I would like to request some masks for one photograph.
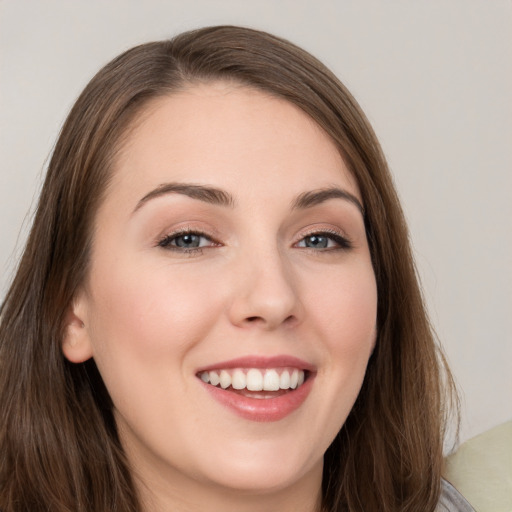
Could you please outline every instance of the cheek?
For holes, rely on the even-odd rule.
[[[331,353],[343,355],[350,357],[367,357],[368,351],[372,349],[375,338],[377,307],[377,290],[373,270],[370,264],[347,268],[343,268],[338,272],[330,272],[328,284],[322,293],[311,294],[308,307],[318,329],[324,333],[326,345]]]
[[[144,267],[133,262],[118,262],[111,270],[95,271],[96,280],[91,287],[94,291],[90,307],[91,331],[95,357],[99,367],[104,359],[110,367],[122,368],[127,363],[129,368],[146,363],[158,365],[176,364],[192,346],[201,341],[219,316],[220,301],[214,297],[218,288],[211,275],[207,279],[199,273],[187,273],[186,279],[171,266],[164,265]]]
[[[125,263],[117,261],[115,266],[95,271],[94,295],[89,307],[90,329],[95,361],[115,406],[118,428],[128,428],[139,433],[140,439],[145,438],[148,430],[154,434],[151,438],[164,439],[169,425],[175,423],[176,416],[183,414],[200,425],[199,413],[182,397],[188,396],[192,366],[190,356],[194,351],[194,346],[202,341],[212,329],[220,315],[221,299],[215,292],[219,288],[212,275],[208,278],[200,273],[177,271],[177,266],[163,264],[142,266],[132,260]]]
[[[323,359],[327,362],[321,369],[322,387],[323,398],[330,404],[329,417],[324,420],[331,425],[332,435],[336,433],[344,422],[356,399],[365,376],[367,364],[375,343],[376,331],[377,295],[375,278],[371,264],[341,268],[339,272],[331,272],[329,284],[324,293],[311,296],[309,309],[314,327],[322,338]]]

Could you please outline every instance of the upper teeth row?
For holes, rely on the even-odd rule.
[[[304,382],[305,374],[303,370],[295,369],[282,371],[280,375],[276,369],[270,369],[262,370],[253,368],[245,371],[241,369],[236,369],[231,373],[226,370],[214,371],[205,371],[200,374],[200,378],[206,383],[209,383],[214,386],[220,385],[223,389],[230,387],[239,390],[247,388],[250,391],[276,391],[280,389],[295,389]]]

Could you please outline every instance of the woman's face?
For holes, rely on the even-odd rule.
[[[89,276],[74,305],[74,328],[69,329],[63,345],[66,356],[74,362],[93,356],[112,399],[121,441],[139,478],[154,484],[169,482],[183,490],[197,485],[262,493],[308,483],[320,484],[323,454],[348,416],[361,386],[375,339],[377,294],[357,186],[330,138],[306,115],[292,104],[246,87],[220,84],[201,85],[153,102],[137,122],[115,163],[113,179],[97,215]]]

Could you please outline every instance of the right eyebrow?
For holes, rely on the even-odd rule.
[[[361,202],[355,195],[344,189],[337,187],[330,187],[326,188],[308,191],[299,195],[292,204],[292,209],[304,209],[313,207],[331,199],[341,199],[347,201],[357,207],[364,219],[365,215],[365,210]]]
[[[171,182],[162,184],[149,192],[143,197],[139,201],[133,212],[134,213],[150,200],[169,194],[179,194],[211,204],[233,208],[235,204],[234,198],[227,191],[213,187],[195,184]]]

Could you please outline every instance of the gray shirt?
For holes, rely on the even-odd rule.
[[[442,480],[442,489],[439,503],[436,509],[436,512],[475,512],[473,508],[455,488],[450,483],[445,480]]]

